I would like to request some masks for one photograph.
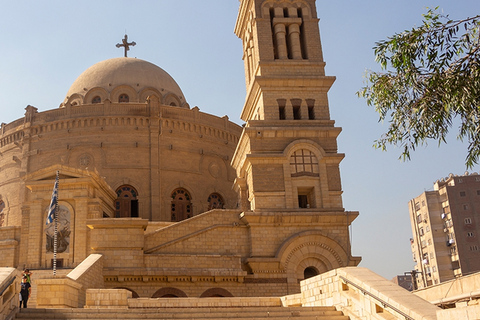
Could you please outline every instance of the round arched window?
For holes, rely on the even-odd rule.
[[[138,203],[137,196],[137,191],[131,186],[127,185],[123,185],[117,189],[116,194],[117,192],[117,199],[115,202],[115,218],[134,217],[139,217]]]
[[[193,216],[192,206],[190,194],[189,195],[188,191],[182,188],[174,190],[171,196],[172,199],[171,204],[171,221],[180,221],[184,220]]]
[[[206,210],[219,209],[223,209],[224,207],[224,201],[222,197],[217,193],[212,193],[208,198],[208,209]]]
[[[121,94],[119,97],[118,102],[120,103],[124,103],[129,102],[129,96],[126,94]]]
[[[101,102],[101,100],[100,96],[95,96],[92,100],[92,104],[102,103]]]

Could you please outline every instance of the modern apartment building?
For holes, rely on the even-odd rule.
[[[415,269],[416,273],[416,288],[422,288],[475,272],[480,271],[480,243],[479,239],[480,223],[480,177],[477,173],[467,174],[460,176],[456,176],[452,174],[435,182],[433,191],[426,191],[409,202],[409,209],[413,235],[411,243],[413,258],[416,263]]]

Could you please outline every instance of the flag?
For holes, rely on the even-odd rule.
[[[46,225],[47,225],[53,221],[55,217],[55,212],[57,204],[58,196],[58,190],[59,176],[59,172],[57,171],[52,195],[48,213],[46,221]]]

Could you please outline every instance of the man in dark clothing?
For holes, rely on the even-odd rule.
[[[22,278],[20,294],[20,303],[19,308],[21,308],[23,302],[23,308],[27,308],[27,303],[30,296],[31,290],[31,286],[29,282],[27,282],[27,277],[26,276],[22,277]]]

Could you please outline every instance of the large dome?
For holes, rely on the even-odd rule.
[[[179,99],[182,106],[186,101],[180,88],[173,78],[165,71],[161,68],[149,62],[135,58],[123,58],[114,58],[102,61],[90,67],[79,76],[72,85],[67,93],[66,100],[75,95],[86,96],[87,92],[93,89],[103,89],[109,93],[120,86],[126,86],[130,87],[139,93],[143,90],[149,89],[153,89],[157,91],[162,95],[173,94]]]

